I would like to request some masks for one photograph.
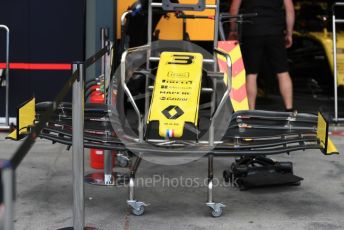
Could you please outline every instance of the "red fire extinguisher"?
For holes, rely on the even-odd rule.
[[[90,167],[96,169],[104,169],[104,150],[100,149],[90,149]],[[104,94],[100,91],[100,87],[99,85],[95,85],[91,87],[92,92],[93,91],[90,95],[90,103],[100,104],[104,104],[105,102]],[[114,151],[112,151],[112,167],[116,166],[115,165],[116,155]]]
[[[90,88],[90,89],[92,92],[90,95],[90,103],[100,104],[104,104],[105,100],[104,98],[104,94],[100,91],[100,87],[99,85],[95,85]]]

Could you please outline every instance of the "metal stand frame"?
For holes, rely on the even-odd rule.
[[[122,55],[121,60],[121,84],[125,93],[128,97],[129,102],[132,104],[138,119],[138,132],[139,136],[136,142],[141,143],[144,141],[143,130],[144,123],[142,119],[146,116],[141,114],[130,91],[127,86],[125,81],[126,75],[126,59],[128,54],[138,51],[147,51],[147,70],[150,70],[150,61],[155,61],[159,60],[159,57],[151,57],[152,33],[152,22],[153,8],[159,8],[163,7],[163,3],[157,3],[149,0],[148,4],[148,24],[147,45],[127,49]],[[213,59],[206,61],[213,64],[214,72],[217,72],[218,68],[217,63],[217,55],[220,55],[226,58],[228,80],[226,92],[225,92],[220,101],[218,106],[216,106],[215,93],[212,94],[211,117],[211,125],[209,129],[209,145],[213,147],[216,141],[214,136],[215,122],[219,114],[223,107],[231,89],[231,76],[232,62],[229,55],[217,49],[218,35],[216,32],[214,38],[214,50],[215,54]],[[135,179],[135,175],[142,158],[142,152],[136,160],[131,170],[129,182],[129,198],[126,203],[131,207],[133,215],[142,215],[144,212],[144,207],[148,205],[143,202],[135,200],[134,195]],[[212,209],[212,217],[218,217],[222,215],[222,210],[225,205],[213,202],[212,194],[213,186],[213,155],[209,155],[209,161],[208,202],[205,204]],[[219,23],[219,0],[217,0],[215,5],[205,5],[205,9],[216,9],[214,28],[215,26],[215,31],[218,31]],[[216,92],[216,78],[213,79],[214,87],[211,92]],[[145,109],[147,112],[147,97],[145,98]],[[148,83],[147,74],[146,76],[146,93]]]
[[[142,160],[142,154],[140,154],[136,159],[136,160],[133,166],[130,171],[129,190],[129,199],[127,200],[127,204],[131,207],[132,211],[133,214],[137,216],[143,215],[144,211],[145,211],[144,207],[150,205],[145,203],[144,202],[135,200],[134,195],[135,195],[134,191],[135,185],[135,176],[138,168]]]
[[[211,153],[208,157],[208,200],[206,204],[211,210],[211,213],[213,217],[219,217],[221,216],[223,212],[223,208],[226,207],[223,203],[217,203],[213,201],[213,156]]]
[[[0,129],[8,129],[10,128],[9,123],[9,41],[10,31],[8,27],[5,25],[0,25],[0,29],[2,29],[6,31],[6,72],[5,70],[6,78],[6,84],[5,103],[5,122],[4,124],[0,124]]]
[[[337,2],[333,4],[332,9],[332,26],[333,32],[332,30],[333,50],[333,60],[334,80],[334,109],[335,111],[334,122],[337,122],[344,121],[344,118],[338,118],[338,84],[337,79],[338,81],[337,61],[337,43],[336,28],[336,24],[339,23],[344,23],[344,19],[336,19],[335,10],[336,6],[344,6],[344,2]]]

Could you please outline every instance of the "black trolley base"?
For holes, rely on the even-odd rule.
[[[283,162],[275,161],[271,159],[264,156],[255,156],[253,157],[245,157],[237,158],[235,162],[230,165],[229,169],[223,171],[223,177],[226,182],[230,182],[233,186],[237,187],[241,190],[246,190],[252,188],[269,186],[288,185],[300,185],[303,178],[297,176],[293,174],[293,166],[292,162]]]

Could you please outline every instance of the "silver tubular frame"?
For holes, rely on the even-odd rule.
[[[344,19],[336,19],[335,12],[335,10],[336,6],[340,6],[342,7],[344,6],[344,2],[337,2],[333,4],[332,9],[332,26],[333,32],[332,30],[333,50],[333,61],[334,81],[334,110],[335,115],[334,120],[336,122],[340,121],[344,121],[344,118],[339,118],[338,115],[338,82],[337,59],[337,43],[336,28],[336,24],[339,23],[344,23]]]
[[[212,148],[214,145],[214,131],[215,133],[214,126],[215,122],[222,109],[225,104],[226,100],[229,96],[230,90],[231,92],[232,83],[231,79],[232,75],[232,62],[230,56],[222,51],[216,48],[215,50],[214,48],[215,53],[216,53],[225,57],[226,58],[227,70],[227,88],[223,96],[222,97],[220,102],[213,114],[211,118],[210,124],[209,135],[209,144]],[[215,57],[216,59],[216,54]]]
[[[10,32],[9,28],[5,25],[0,25],[0,29],[2,29],[6,31],[6,72],[5,70],[6,78],[6,83],[5,104],[5,128],[9,128],[9,46],[10,42],[9,35],[10,37]]]
[[[105,77],[104,78],[104,89],[107,89],[110,83],[110,81],[111,75],[110,77],[111,72],[111,68],[108,67],[111,65],[112,49],[112,47],[113,45],[109,39],[109,28],[105,27],[102,27],[100,31],[101,49],[103,49],[106,47],[108,47],[108,52],[104,55],[102,56],[101,61],[101,76]],[[105,90],[104,92],[104,96],[106,99],[108,98],[107,91]],[[107,102],[107,100],[105,100],[105,105]]]
[[[208,201],[206,202],[210,203],[213,203],[213,159],[214,157],[211,153],[208,157]]]
[[[103,154],[104,172],[104,184],[107,185],[112,185],[114,182],[114,180],[112,172],[112,158],[113,158],[111,150],[103,150]],[[107,104],[107,86],[109,82],[110,77],[110,73],[108,70],[107,65],[110,54],[106,54],[101,58],[102,74],[104,77],[104,94],[105,98],[104,103]],[[108,42],[108,38],[109,30],[108,28],[101,28],[101,49],[105,48],[107,45],[111,45]]]
[[[84,143],[83,139],[84,133],[84,110],[83,106],[84,98],[84,77],[85,69],[83,63],[79,63],[77,64],[73,64],[73,71],[79,70],[79,75],[77,80],[73,84],[72,111],[72,133],[73,131],[72,140],[72,153],[73,175],[73,224],[74,230],[83,230],[85,225],[84,188]]]
[[[214,28],[214,40],[213,47],[215,52],[225,57],[226,59],[228,71],[227,75],[228,77],[227,89],[222,98],[220,102],[218,107],[216,109],[216,93],[215,95],[216,89],[217,79],[213,79],[214,86],[211,103],[211,123],[209,133],[209,143],[212,148],[215,142],[214,137],[214,125],[217,118],[221,110],[225,104],[226,99],[229,95],[231,88],[231,80],[232,64],[231,59],[229,55],[217,49],[219,36],[218,32],[219,30],[220,16],[219,12],[220,4],[219,0],[217,0],[215,5],[206,4],[205,9],[215,9]],[[148,40],[148,45],[151,46],[152,38],[152,8],[160,8],[164,5],[161,3],[157,3],[152,0],[149,0],[148,11],[148,32],[147,36]],[[213,60],[207,60],[207,63],[214,63],[214,72],[218,72],[217,58],[215,54]],[[150,57],[150,52],[147,55],[147,69],[149,69],[149,61],[158,61],[161,59],[158,57]]]
[[[218,35],[220,18],[219,15],[220,10],[219,1],[221,0],[216,0],[215,16],[214,21],[214,42],[213,49],[216,50],[217,50],[218,44]],[[214,72],[217,72],[217,68],[218,68],[216,60],[216,58],[214,55]]]
[[[109,88],[111,76],[111,69],[113,53],[113,44],[111,41],[107,40],[106,42],[105,40],[105,48],[107,45],[109,52],[104,55],[105,70],[104,71],[104,89],[106,89],[104,92],[105,100],[106,98],[105,102],[107,105],[109,95],[107,91]]]
[[[121,26],[124,26],[126,23],[126,17],[133,12],[131,11],[133,10],[127,10],[129,11],[125,11],[121,16]],[[122,33],[121,37],[121,39],[123,35]]]
[[[216,3],[215,8],[211,8],[211,9],[215,9],[214,28],[214,38],[213,49],[216,50],[217,48],[218,42],[218,38],[219,12],[219,0],[216,0]],[[214,114],[216,105],[216,93],[213,93],[212,96],[211,103],[210,116],[212,116]],[[216,72],[217,72],[218,68],[217,63],[217,59],[215,55],[213,58],[214,62],[213,71]],[[212,79],[214,87],[214,92],[218,91],[217,90],[217,79]]]
[[[221,23],[221,26],[219,26],[219,33],[220,39],[224,41],[225,39],[226,41],[226,37],[224,32],[223,25],[224,23],[222,21],[222,17],[219,18],[220,22],[218,23]]]
[[[131,93],[125,82],[126,74],[126,61],[128,54],[135,52],[144,51],[149,51],[150,49],[150,45],[145,45],[138,47],[130,48],[123,53],[121,59],[121,84],[125,93],[126,93],[130,102],[134,108],[135,111],[138,118],[139,128],[138,126],[139,138],[139,142],[142,143],[143,141],[143,117],[139,110]]]
[[[100,31],[100,37],[101,45],[101,49],[102,49],[107,45],[106,43],[107,39],[108,41],[109,29],[105,27],[102,27]],[[104,81],[105,81],[106,63],[106,55],[104,55],[101,59],[101,75],[105,76],[104,77]]]
[[[127,17],[132,13],[134,12],[132,10],[128,10],[124,12],[121,16],[121,27],[120,31],[121,35],[121,41],[122,39],[121,44],[123,40],[124,42],[125,40],[125,35],[123,29],[127,22]],[[124,49],[129,48],[125,46],[125,43],[123,43],[123,47],[122,48]]]
[[[152,9],[156,3],[151,2],[154,0],[149,0],[148,5],[148,21],[147,38],[147,45],[151,47],[152,41],[152,23],[153,11]],[[149,69],[150,69],[150,64],[149,62],[151,54],[151,50],[148,50],[147,54],[147,58],[146,63],[147,63],[146,68]],[[158,3],[160,4],[160,7],[162,7],[162,3]]]

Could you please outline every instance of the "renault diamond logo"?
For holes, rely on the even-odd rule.
[[[170,105],[172,106],[168,106],[166,109],[165,108],[162,112],[166,118],[174,120],[178,118],[184,114],[183,110],[177,106],[173,105]]]

